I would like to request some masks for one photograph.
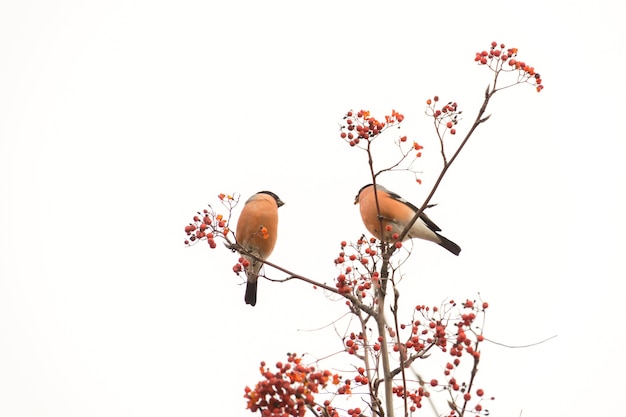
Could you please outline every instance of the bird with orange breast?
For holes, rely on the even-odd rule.
[[[246,254],[242,254],[243,258],[247,260],[249,264],[245,269],[247,280],[245,296],[245,302],[253,306],[256,305],[257,295],[258,276],[264,261],[271,255],[277,240],[278,210],[284,203],[277,195],[269,191],[260,191],[247,200],[237,222],[236,233],[237,243],[248,252],[255,255],[258,259]]]
[[[384,232],[384,241],[393,242],[392,235],[396,233],[400,234],[420,209],[395,193],[376,183],[376,194],[375,193],[373,184],[368,184],[360,189],[353,204],[360,204],[360,211],[363,222],[368,231],[377,238],[381,240],[381,222]],[[434,242],[456,255],[460,254],[461,249],[458,245],[438,233],[441,229],[425,214],[421,213],[420,217],[415,222],[403,240],[418,238]],[[377,194],[378,200],[378,208],[376,201]]]

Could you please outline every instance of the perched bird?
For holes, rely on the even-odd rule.
[[[353,204],[360,204],[360,211],[363,222],[368,231],[377,238],[381,240],[381,220],[384,233],[385,241],[391,241],[394,233],[401,233],[405,227],[411,220],[419,209],[415,206],[397,194],[378,184],[376,184],[380,216],[377,207],[373,184],[368,184],[360,189]],[[461,248],[456,244],[438,233],[441,229],[422,212],[420,217],[413,225],[403,240],[417,238],[431,241],[438,244],[454,254],[459,255]],[[387,226],[391,226],[391,230],[387,232]]]
[[[247,200],[237,222],[236,233],[237,242],[245,249],[265,261],[271,254],[277,241],[278,208],[284,204],[277,195],[269,191],[260,191]],[[257,303],[257,283],[259,272],[264,263],[242,253],[243,258],[250,263],[246,268],[247,283],[245,297],[245,302],[253,306]]]

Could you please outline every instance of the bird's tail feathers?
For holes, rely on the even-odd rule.
[[[256,306],[257,296],[257,289],[258,281],[248,281],[246,286],[245,299],[246,304],[248,304],[252,306]]]
[[[443,236],[442,236],[437,233],[437,235],[440,239],[442,241],[438,244],[455,255],[459,255],[461,251],[461,248],[455,243],[448,239]]]

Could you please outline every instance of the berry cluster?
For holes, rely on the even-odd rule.
[[[415,315],[410,323],[399,325],[401,336],[391,327],[387,328],[392,349],[400,358],[404,364],[409,364],[419,358],[426,357],[435,348],[450,357],[442,367],[445,380],[444,384],[434,378],[430,380],[430,387],[448,392],[455,400],[454,406],[461,410],[471,409],[477,413],[484,412],[482,403],[484,392],[483,388],[476,389],[472,388],[473,378],[468,382],[459,382],[455,373],[460,372],[465,357],[471,358],[469,364],[473,369],[468,375],[474,373],[480,358],[479,344],[484,340],[484,336],[476,331],[475,324],[478,317],[482,315],[488,306],[486,302],[477,303],[467,299],[459,308],[454,300],[440,306],[429,307],[422,305],[415,306]],[[385,341],[381,335],[377,337],[359,332],[351,332],[343,339],[344,349],[348,354],[357,356],[372,355],[374,362],[378,361],[377,357],[381,354],[381,344]],[[398,385],[393,388],[394,395],[407,398],[411,403],[410,412],[422,407],[423,398],[432,394],[422,386],[411,388]],[[360,385],[366,386],[369,382],[365,369],[361,367],[353,381]],[[409,334],[403,335],[408,330]]]
[[[484,50],[476,53],[474,61],[482,65],[486,65],[495,72],[505,70],[504,64],[508,61],[509,71],[518,71],[518,78],[517,83],[522,83],[527,82],[535,86],[537,93],[543,89],[542,80],[540,74],[536,72],[534,68],[523,61],[517,59],[518,48],[506,48],[505,44],[499,44],[495,41],[491,43],[491,47],[488,51]]]
[[[341,271],[336,278],[335,286],[340,294],[351,294],[360,299],[364,299],[373,294],[372,290],[380,288],[379,272],[372,269],[375,264],[380,260],[380,255],[377,247],[375,238],[366,239],[362,236],[355,245],[348,246],[347,242],[341,241],[341,250],[334,262]],[[361,273],[360,268],[365,268],[365,272]]]
[[[238,263],[233,266],[233,270],[237,275],[250,266],[250,264],[249,260],[244,258],[245,257],[239,257],[238,259]]]
[[[477,303],[471,300],[467,300],[462,303],[462,311],[453,320],[450,314],[451,307],[456,307],[456,303],[452,299],[447,306],[442,306],[441,310],[435,307],[431,310],[423,306],[417,306],[416,308],[428,322],[427,326],[419,324],[417,330],[414,322],[412,328],[412,334],[420,334],[426,338],[426,342],[436,343],[440,348],[442,352],[447,352],[451,358],[446,364],[443,371],[446,383],[442,387],[452,394],[459,393],[454,397],[456,405],[461,404],[460,409],[468,409],[472,400],[472,378],[469,383],[463,382],[459,383],[455,375],[459,370],[462,363],[462,358],[469,355],[473,374],[476,370],[480,357],[479,344],[484,341],[484,337],[481,333],[477,333],[474,328],[474,324],[479,314],[483,315],[488,306],[488,302]],[[477,412],[483,411],[482,401],[484,394],[484,390],[480,388],[474,391],[477,401],[473,402],[473,410]],[[430,383],[431,387],[442,386],[436,379],[432,379]],[[424,328],[420,332],[419,327]],[[423,347],[422,352],[427,351]]]
[[[396,126],[404,120],[404,116],[393,109],[391,115],[386,115],[384,123],[371,116],[369,111],[361,110],[355,113],[352,111],[347,112],[344,117],[345,125],[341,126],[340,137],[344,140],[351,146],[355,146],[359,144],[361,140],[372,141],[386,129],[393,126]],[[404,140],[400,139],[402,141],[407,141],[405,136]]]
[[[184,242],[185,245],[189,246],[205,239],[212,249],[216,248],[215,238],[219,236],[226,237],[230,231],[228,224],[228,219],[222,214],[216,212],[210,204],[207,209],[205,209],[201,212],[197,212],[193,218],[193,222],[190,223],[183,229],[188,237]],[[223,194],[219,194],[218,197],[227,210],[229,214],[238,202],[238,197],[234,197],[230,195]]]
[[[422,402],[423,398],[429,398],[431,393],[422,387],[420,387],[414,390],[408,390],[405,393],[404,387],[400,385],[392,387],[392,393],[396,395],[397,397],[402,398],[406,397],[411,403],[409,410],[414,413],[417,409],[422,407]]]
[[[368,339],[368,337],[361,332],[357,333],[352,332],[348,337],[344,339],[345,350],[348,354],[352,355],[361,354],[359,350],[364,350],[371,349],[375,353],[380,352],[381,347],[380,343],[383,341],[383,337],[378,337],[376,342],[371,343]],[[364,385],[368,383],[367,379],[360,378],[360,382]]]
[[[328,402],[323,405],[318,405],[315,401],[314,394],[318,393],[330,383],[339,386],[342,379],[336,374],[332,374],[329,370],[320,371],[312,366],[306,366],[302,364],[302,358],[294,354],[288,354],[287,363],[277,362],[275,366],[276,370],[272,372],[266,366],[265,362],[261,362],[260,372],[264,379],[258,382],[254,388],[246,387],[244,397],[247,401],[247,407],[251,412],[261,411],[262,417],[283,417],[287,416],[302,417],[308,408],[324,409],[330,416],[338,416],[337,412]]]
[[[460,119],[459,117],[462,113],[462,111],[458,110],[458,106],[456,102],[449,102],[443,106],[439,104],[439,98],[436,94],[432,99],[427,99],[426,102],[427,107],[426,114],[434,118],[435,124],[440,137],[444,137],[443,136],[447,130],[451,135],[455,135],[456,131],[455,127]]]

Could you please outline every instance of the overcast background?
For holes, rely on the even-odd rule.
[[[219,192],[249,194],[270,188],[287,203],[280,211],[280,235],[271,261],[315,279],[330,282],[336,273],[333,263],[341,240],[355,241],[364,230],[353,200],[358,188],[369,182],[365,155],[339,140],[338,123],[347,110],[365,108],[381,118],[395,108],[406,116],[403,133],[424,145],[422,187],[408,175],[383,176],[381,183],[419,205],[437,174],[439,158],[430,120],[423,115],[425,99],[434,95],[458,102],[466,117],[458,127],[460,137],[471,124],[492,74],[472,61],[493,40],[520,48],[520,57],[540,71],[546,88],[540,95],[527,85],[501,92],[491,102],[492,119],[480,127],[436,194],[430,215],[463,250],[458,258],[428,242],[416,242],[402,282],[405,305],[438,304],[445,300],[481,297],[489,302],[486,336],[505,344],[524,345],[559,335],[547,343],[521,350],[485,344],[478,383],[498,400],[488,404],[492,416],[614,415],[623,391],[622,331],[624,260],[624,92],[623,14],[616,1],[506,2],[491,1],[403,2],[105,1],[30,1],[0,4],[0,416],[247,416],[242,388],[258,381],[258,362],[283,360],[286,352],[308,352],[319,357],[338,351],[341,342],[332,329],[314,331],[344,313],[343,302],[334,302],[302,283],[275,284],[260,282],[257,307],[244,305],[242,280],[231,272],[236,255],[203,245],[185,249],[183,229],[197,210],[216,203]]]

